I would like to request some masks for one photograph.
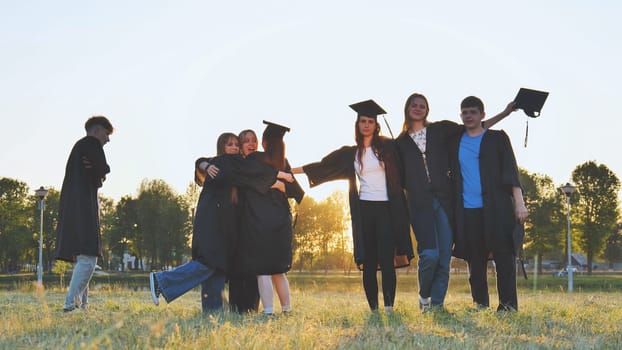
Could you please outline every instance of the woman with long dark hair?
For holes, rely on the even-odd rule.
[[[349,183],[349,201],[352,223],[355,263],[363,272],[363,285],[369,306],[373,310],[378,310],[378,293],[377,270],[381,269],[385,312],[392,313],[396,291],[396,278],[395,267],[408,266],[413,256],[405,198],[401,187],[399,158],[392,140],[381,136],[377,116],[386,112],[371,99],[349,106],[357,112],[355,126],[356,146],[345,146],[329,154],[319,162],[292,169],[293,174],[303,173],[307,175],[311,187],[333,180],[346,179]],[[360,187],[356,186],[359,179]]]
[[[292,259],[292,248],[293,232],[290,206],[287,198],[293,198],[299,203],[305,194],[292,176],[291,183],[285,182],[286,189],[284,193],[272,190],[267,193],[261,193],[252,189],[247,189],[244,193],[245,198],[242,210],[242,217],[240,231],[240,264],[243,270],[256,275],[261,300],[264,314],[271,314],[275,312],[273,304],[273,287],[275,287],[281,304],[282,312],[288,312],[292,309],[290,299],[289,285],[285,274],[291,269]],[[281,172],[288,172],[290,168],[285,157],[285,145],[283,141],[283,135],[290,129],[279,125],[264,121],[267,125],[262,136],[262,145],[265,152],[254,152],[246,156],[248,160],[259,162]]]

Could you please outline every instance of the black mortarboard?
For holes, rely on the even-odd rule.
[[[515,108],[522,108],[526,115],[530,117],[535,118],[540,116],[540,112],[548,96],[548,92],[541,91],[524,88],[520,88],[519,92],[514,100],[515,104]]]
[[[263,138],[273,138],[271,137],[279,138],[283,138],[285,132],[289,132],[291,128],[274,123],[264,120],[263,123],[267,125],[263,133]]]
[[[356,103],[348,106],[357,112],[357,116],[363,116],[372,118],[376,118],[379,115],[386,114],[386,111],[381,107],[374,101],[372,99]]]

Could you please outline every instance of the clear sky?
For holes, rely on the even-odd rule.
[[[100,192],[115,199],[135,193],[142,179],[163,179],[181,194],[192,180],[195,158],[214,154],[217,135],[252,128],[261,134],[263,118],[292,127],[286,137],[287,155],[293,167],[315,161],[342,145],[353,144],[354,113],[347,105],[372,97],[386,109],[393,134],[400,132],[405,98],[413,92],[425,93],[431,105],[430,121],[448,119],[459,122],[459,104],[463,97],[474,94],[484,100],[489,117],[502,110],[522,86],[551,92],[539,119],[530,119],[528,148],[523,147],[527,117],[520,110],[498,125],[510,135],[519,165],[532,172],[547,174],[558,184],[567,182],[574,167],[590,159],[604,164],[622,177],[622,159],[619,146],[622,123],[619,110],[622,52],[622,4],[618,1],[336,1],[4,1],[0,3],[0,177],[20,178],[34,190],[41,185],[61,188],[65,164],[72,144],[84,135],[83,123],[91,114],[107,115],[116,129],[105,149],[112,171]],[[333,190],[346,188],[345,182],[307,191],[312,197],[321,198]],[[305,177],[298,180],[308,190]]]

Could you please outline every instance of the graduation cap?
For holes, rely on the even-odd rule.
[[[267,125],[263,133],[263,138],[278,138],[282,139],[285,133],[290,131],[290,128],[271,122],[264,120],[263,119],[263,123]]]
[[[516,108],[522,108],[526,115],[530,117],[535,118],[540,116],[540,112],[548,96],[548,92],[541,91],[524,88],[520,88],[519,92],[514,100]]]
[[[519,108],[523,109],[524,113],[528,116],[532,118],[536,118],[540,116],[540,112],[547,98],[549,93],[547,92],[524,88],[520,88],[518,93],[514,100],[515,108]],[[526,132],[525,136],[524,147],[527,147],[528,131],[528,122],[527,120],[526,128]]]
[[[350,108],[357,112],[357,116],[363,116],[376,119],[378,115],[383,115],[387,113],[384,109],[373,100],[369,99],[364,101],[349,105]],[[392,137],[393,139],[393,135],[391,129],[385,118],[384,120]]]
[[[363,116],[372,118],[376,118],[379,115],[386,114],[386,111],[374,101],[372,99],[368,100],[349,105],[350,108],[357,112],[357,116]]]

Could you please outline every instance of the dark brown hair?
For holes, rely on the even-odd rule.
[[[481,113],[484,113],[484,105],[482,101],[482,100],[477,97],[473,96],[469,96],[465,98],[462,100],[460,109],[469,108],[478,108]]]
[[[233,138],[239,141],[238,137],[234,134],[229,132],[225,132],[218,137],[217,142],[217,156],[224,155],[225,153],[225,146],[231,138]],[[238,203],[238,191],[236,186],[232,186],[231,190],[231,194],[230,198],[232,203]]]
[[[237,140],[239,145],[239,141],[238,136],[232,133],[228,132],[227,132],[220,135],[217,140],[217,155],[221,155],[225,154],[225,147],[229,140],[233,138],[233,139]]]
[[[285,170],[285,144],[281,136],[271,135],[267,135],[264,131],[264,135],[262,137],[262,144],[264,148],[265,157],[264,160],[265,163],[270,165],[276,169],[280,171]]]
[[[88,119],[85,124],[85,129],[88,133],[95,125],[99,125],[103,127],[107,130],[109,135],[113,133],[114,129],[110,122],[106,117],[102,116],[93,116]]]
[[[374,154],[381,162],[382,160],[382,144],[379,133],[381,129],[380,125],[377,120],[377,118],[373,118],[376,123],[376,127],[373,134],[371,143],[371,147]],[[364,137],[360,131],[359,126],[359,121],[361,116],[358,116],[355,123],[355,138],[357,146],[357,154],[361,168],[363,170],[363,165],[362,161],[365,150],[364,141]]]

